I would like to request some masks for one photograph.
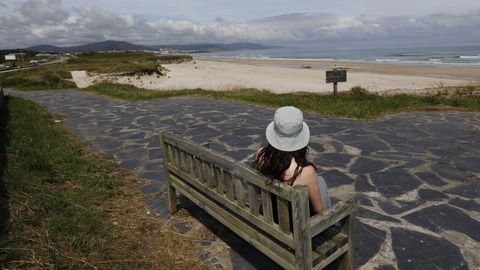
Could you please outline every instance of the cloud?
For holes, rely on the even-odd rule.
[[[216,42],[224,43],[233,42],[257,42],[269,44],[305,44],[369,42],[373,44],[377,41],[391,40],[393,42],[400,40],[430,42],[436,45],[437,40],[457,42],[480,42],[480,10],[464,13],[447,13],[416,17],[401,16],[391,17],[359,16],[338,16],[333,14],[313,13],[296,13],[243,22],[229,22],[220,17],[209,23],[197,23],[185,19],[177,20],[164,18],[153,21],[148,21],[132,14],[112,14],[95,5],[82,5],[67,11],[63,8],[61,0],[28,0],[16,5],[13,9],[0,11],[0,48],[11,48],[42,44],[63,45],[75,45],[111,39],[127,41],[142,44],[158,44]]]
[[[30,24],[47,25],[51,24],[60,23],[68,17],[68,13],[61,8],[61,0],[29,0],[29,1],[22,3],[18,9],[18,13],[20,21],[24,24]]]

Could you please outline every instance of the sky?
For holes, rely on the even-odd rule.
[[[138,0],[134,1],[116,0],[0,0],[0,49],[25,47],[42,44],[48,44],[60,46],[78,45],[105,40],[121,40],[144,45],[212,42],[219,43],[252,42],[270,45],[315,46],[381,46],[480,45],[480,0],[341,0],[331,1],[309,0],[200,0],[163,1],[159,0]]]

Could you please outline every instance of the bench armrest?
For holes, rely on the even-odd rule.
[[[323,213],[320,213],[310,218],[310,225],[311,229],[312,237],[314,237],[336,223],[346,217],[352,214],[355,208],[355,196],[352,195],[345,200],[340,201],[331,208]]]

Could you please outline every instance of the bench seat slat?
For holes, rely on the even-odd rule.
[[[339,257],[349,250],[349,249],[348,245],[344,245],[344,246],[335,251],[334,253],[327,258],[321,261],[312,268],[312,270],[320,270],[326,267],[327,266]]]
[[[203,162],[199,159],[195,157],[194,160],[195,172],[195,176],[200,182],[205,183],[205,179],[203,169]]]
[[[314,258],[314,262],[325,259],[330,256],[338,249],[348,244],[348,236],[342,232],[341,232],[339,228],[333,228],[329,229],[320,235],[313,239],[312,243],[314,250],[313,256]]]
[[[193,177],[196,177],[196,173],[194,169],[194,157],[190,153],[186,153],[186,161],[188,169],[189,174]]]
[[[228,172],[224,171],[223,175],[225,187],[225,192],[228,199],[232,202],[234,202],[235,198],[234,182],[233,181],[232,175]]]
[[[246,207],[246,196],[245,196],[247,192],[246,189],[246,185],[244,181],[244,179],[234,176],[233,178],[234,180],[236,200],[238,205],[243,208]]]
[[[180,155],[180,163],[182,164],[180,164],[183,171],[185,171],[188,175],[190,172],[188,166],[186,155],[187,155],[186,152],[180,149],[179,151]]]
[[[175,164],[179,167],[181,168],[181,160],[180,151],[178,147],[173,147],[172,150],[173,148],[174,158],[174,164]]]
[[[290,227],[290,219],[289,202],[286,200],[282,198],[277,198],[277,207],[279,226],[282,232],[286,233],[290,233],[291,232]]]
[[[213,169],[213,164],[207,162],[203,164],[206,171],[207,184],[209,188],[214,188],[216,184],[215,181]],[[181,169],[180,167],[179,169]]]
[[[215,166],[213,169],[214,176],[215,180],[217,193],[223,195],[224,193],[224,185],[223,170],[220,168]]]
[[[256,216],[258,216],[260,212],[261,200],[259,200],[259,193],[256,186],[250,183],[247,184],[248,196],[248,200],[251,213],[255,215]]]
[[[265,190],[261,190],[262,204],[262,206],[263,216],[266,223],[271,224],[273,223],[273,213],[272,202],[271,193],[270,193]]]

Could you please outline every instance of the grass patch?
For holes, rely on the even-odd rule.
[[[67,80],[72,78],[70,71],[64,69],[57,66],[55,67],[38,67],[33,69],[4,73],[0,74],[0,82],[4,87],[22,90],[42,90],[49,89],[53,90],[55,89],[76,88],[76,85],[72,82]]]
[[[51,115],[35,103],[18,98],[7,97],[0,113],[0,268],[11,269],[25,268],[32,269],[94,269],[98,268],[117,269],[199,269],[206,268],[195,261],[198,241],[194,236],[182,237],[160,221],[145,216],[144,196],[137,191],[138,182],[125,172],[119,169],[113,160],[85,151],[85,146],[73,137],[63,128],[52,121],[59,118]]]
[[[413,110],[463,109],[467,110],[480,111],[480,99],[473,98],[465,93],[466,89],[462,88],[463,94],[447,96],[443,95],[420,96],[401,94],[390,96],[384,96],[369,92],[360,87],[353,87],[351,91],[342,93],[336,96],[305,93],[276,94],[266,91],[261,91],[253,89],[243,89],[231,91],[215,91],[198,89],[194,90],[155,91],[137,88],[129,85],[102,83],[89,87],[84,90],[115,98],[131,101],[136,101],[185,96],[202,96],[248,102],[273,107],[292,105],[303,110],[324,115],[341,116],[364,119],[372,119],[388,113]],[[470,91],[479,91],[480,86],[472,86]]]

